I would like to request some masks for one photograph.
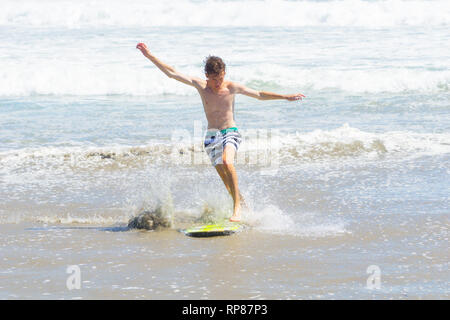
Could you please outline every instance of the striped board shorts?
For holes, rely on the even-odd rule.
[[[223,151],[226,145],[230,145],[234,147],[237,152],[239,146],[242,141],[242,137],[237,128],[235,127],[225,129],[221,130],[208,130],[205,136],[204,144],[205,150],[209,157],[213,166],[223,163],[222,154],[223,156]]]

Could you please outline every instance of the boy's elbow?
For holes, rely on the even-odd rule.
[[[170,78],[176,78],[177,76],[177,72],[172,68],[166,68],[164,71],[165,74]]]

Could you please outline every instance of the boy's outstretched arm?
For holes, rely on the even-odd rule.
[[[233,83],[233,86],[235,90],[235,93],[240,94],[246,95],[260,100],[266,100],[285,99],[290,101],[301,100],[306,96],[300,93],[287,95],[286,95],[269,92],[262,91],[258,91],[247,87],[241,84]]]
[[[182,74],[174,69],[174,68],[164,63],[153,55],[152,55],[147,46],[143,43],[138,43],[136,47],[138,49],[142,52],[144,56],[148,58],[151,61],[163,72],[170,78],[172,78],[181,82],[195,87],[199,87],[201,82],[206,82],[199,78],[189,76]]]

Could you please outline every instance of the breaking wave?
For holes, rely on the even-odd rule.
[[[3,0],[0,15],[0,26],[29,26],[79,28],[84,27],[141,27],[164,26],[269,26],[345,26],[376,27],[407,26],[442,26],[450,24],[450,3],[446,0],[424,1],[393,0],[373,1],[356,0],[332,1],[309,1],[265,0],[229,1],[195,1],[191,0],[157,1],[91,0],[70,1],[66,0],[25,0],[20,2],[13,0]]]
[[[242,165],[263,165],[269,159],[276,157],[280,165],[303,162],[330,161],[337,159],[358,159],[362,157],[369,159],[382,157],[407,158],[428,155],[437,155],[450,153],[450,134],[438,133],[418,133],[399,131],[380,133],[373,133],[361,131],[346,124],[334,130],[315,130],[311,132],[282,135],[275,131],[242,130],[244,141],[241,145],[236,161]],[[181,142],[175,144],[171,143],[153,142],[148,145],[134,146],[125,146],[121,145],[101,147],[46,147],[5,151],[0,153],[0,173],[6,183],[8,175],[16,176],[19,172],[30,171],[51,170],[55,173],[67,170],[87,170],[103,168],[114,170],[151,165],[175,166],[210,165],[209,159],[203,149],[201,142]]]
[[[154,70],[125,65],[106,65],[102,67],[89,64],[77,65],[62,61],[49,63],[45,60],[40,63],[35,64],[19,63],[4,63],[0,71],[0,96],[66,95],[84,96],[109,95],[149,96],[169,94],[190,96],[198,94],[196,90],[166,77],[158,71]],[[358,70],[339,70],[316,68],[315,69],[265,64],[255,67],[247,67],[233,66],[231,72],[230,79],[245,84],[258,90],[269,90],[273,88],[296,88],[300,90],[313,90],[336,89],[348,92],[362,93],[399,92],[437,92],[448,91],[450,84],[450,70],[438,70],[432,71],[424,69],[393,68]],[[181,72],[195,76],[202,76],[200,69],[190,68]],[[266,79],[276,79],[276,81],[270,82]]]

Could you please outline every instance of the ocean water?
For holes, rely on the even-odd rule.
[[[209,1],[195,0],[155,1],[91,0],[75,1],[1,0],[0,11],[0,299],[449,299],[450,149],[450,2],[445,1],[391,0],[291,1],[281,0]],[[134,47],[143,41],[158,58],[185,74],[203,77],[203,60],[210,54],[221,56],[227,65],[227,78],[258,90],[307,95],[303,102],[261,101],[237,95],[235,120],[244,138],[236,162],[240,188],[253,211],[242,216],[248,230],[231,236],[206,239],[188,238],[177,230],[211,215],[219,220],[232,214],[232,201],[201,147],[206,121],[197,90],[166,77]],[[128,230],[127,221],[144,210],[161,210],[173,223],[173,228],[156,231]],[[68,286],[72,266],[77,266],[81,277],[79,289]]]

